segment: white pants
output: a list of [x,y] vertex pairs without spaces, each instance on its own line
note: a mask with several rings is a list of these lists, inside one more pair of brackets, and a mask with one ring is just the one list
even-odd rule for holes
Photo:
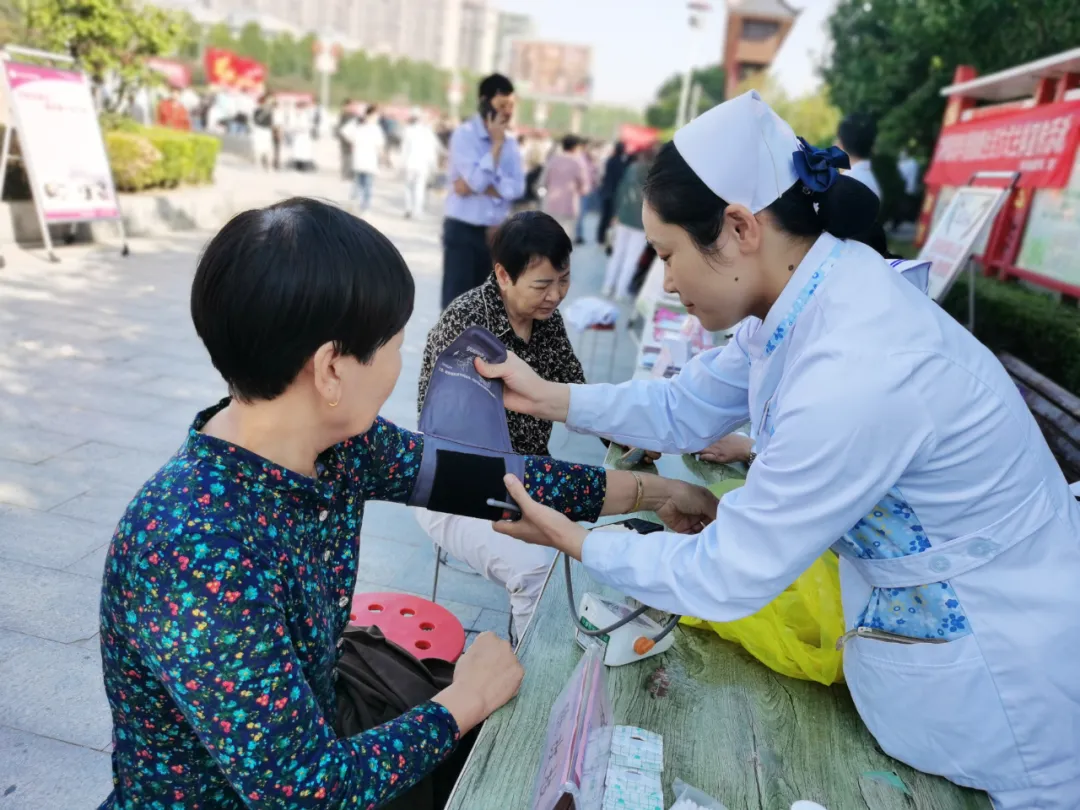
[[273,138],[272,131],[267,127],[253,127],[252,132],[253,158],[257,166],[265,165],[269,166],[273,160]]
[[418,507],[415,512],[416,520],[437,546],[468,565],[487,579],[504,586],[509,594],[516,638],[521,638],[536,606],[556,552],[550,548],[532,545],[495,532],[489,521],[434,512]]
[[404,178],[405,215],[418,218],[424,213],[428,180],[429,176],[427,172],[418,170],[406,170]]
[[605,296],[615,295],[617,300],[626,299],[629,295],[629,288],[634,276],[638,262],[647,244],[645,231],[616,223],[614,228],[613,251],[608,261],[602,290]]

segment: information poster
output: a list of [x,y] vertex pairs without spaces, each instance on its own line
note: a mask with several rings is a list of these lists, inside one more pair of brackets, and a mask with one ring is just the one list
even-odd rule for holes
[[1038,190],[1035,194],[1017,263],[1018,267],[1080,289],[1080,252],[1077,248],[1080,243],[1080,151],[1078,151],[1069,186],[1060,190]]
[[976,240],[994,216],[1006,190],[1002,188],[967,186],[957,189],[940,218],[935,224],[919,255],[920,260],[931,262],[928,294],[938,302],[945,296],[971,256]]
[[88,80],[82,73],[8,61],[3,66],[16,132],[27,169],[34,199],[47,223],[56,223],[118,218],[121,214]]

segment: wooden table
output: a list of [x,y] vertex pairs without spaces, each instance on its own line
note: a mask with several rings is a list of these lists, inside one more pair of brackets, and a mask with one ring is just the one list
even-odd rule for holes
[[[722,801],[729,810],[788,810],[797,799],[813,799],[831,810],[991,810],[986,794],[962,789],[942,779],[919,773],[882,754],[859,718],[845,686],[827,687],[774,674],[738,647],[708,631],[678,627],[671,651],[639,663],[606,670],[616,723],[640,726],[664,735],[666,804],[672,803],[671,783],[677,777]],[[529,807],[551,707],[581,657],[568,607],[561,559],[557,559],[518,653],[527,673],[519,696],[486,722],[447,807],[451,810],[525,810]],[[646,688],[646,680],[662,664],[672,682],[666,698],[651,698]],[[575,594],[597,591],[620,597],[595,584],[581,565],[573,563]],[[880,773],[897,773],[911,796],[881,782]],[[706,478],[730,477],[731,471],[698,468]]]

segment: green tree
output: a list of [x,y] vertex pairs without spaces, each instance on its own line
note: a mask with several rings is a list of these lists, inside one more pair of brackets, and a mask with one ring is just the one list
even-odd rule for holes
[[66,53],[73,57],[77,66],[99,84],[113,76],[119,81],[118,90],[110,99],[110,110],[114,111],[124,105],[135,86],[157,82],[159,77],[145,66],[148,57],[173,55],[183,42],[185,30],[181,16],[150,6],[137,5],[133,0],[36,0],[26,6],[26,26],[28,40],[47,50]]
[[241,30],[235,44],[235,50],[241,56],[259,61],[264,64],[268,63],[271,46],[257,23],[249,21]]
[[231,29],[225,23],[217,23],[209,28],[206,34],[206,43],[208,47],[228,49],[233,49],[236,44]]
[[267,65],[268,72],[272,76],[293,76],[299,73],[301,62],[299,51],[301,46],[289,33],[283,33],[274,40],[273,45],[269,50]]
[[841,115],[838,109],[830,103],[827,87],[813,93],[794,98],[789,97],[767,73],[761,72],[741,84],[739,88],[740,93],[755,88],[777,114],[791,125],[796,134],[816,146],[827,146],[834,142]]
[[[674,126],[677,118],[677,109],[681,94],[683,74],[679,73],[672,76],[664,82],[658,90],[655,102],[646,109],[645,118],[647,125],[664,129]],[[699,102],[699,110],[709,109],[724,100],[725,71],[720,65],[694,69],[691,80],[701,86],[701,94]]]
[[986,74],[1075,47],[1080,38],[1080,4],[1073,0],[1042,0],[1038,4],[1017,0],[841,0],[827,23],[834,50],[823,72],[833,101],[844,113],[859,111],[873,115],[879,121],[878,149],[895,154],[904,148],[917,157],[929,159],[942,121],[945,101],[939,90],[951,82],[956,65],[967,64]]

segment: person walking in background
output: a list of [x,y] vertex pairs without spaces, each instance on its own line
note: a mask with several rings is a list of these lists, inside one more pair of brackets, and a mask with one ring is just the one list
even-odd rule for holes
[[870,160],[877,134],[875,121],[869,116],[861,113],[854,113],[844,117],[839,126],[837,136],[837,145],[848,155],[851,167],[846,174],[867,186],[880,200],[882,195],[880,187],[872,171]]
[[459,126],[450,138],[448,176],[450,187],[446,202],[443,232],[443,273],[441,303],[444,308],[459,295],[482,284],[492,270],[488,236],[509,214],[512,203],[524,195],[525,180],[520,151],[516,143],[506,137],[513,114],[515,102],[514,87],[510,79],[500,74],[493,74],[480,81],[478,112]]
[[385,142],[383,131],[379,124],[376,105],[370,105],[362,118],[352,120],[342,129],[341,136],[350,143],[351,147],[354,188],[349,198],[356,202],[360,213],[366,212],[370,206],[372,196],[374,179],[379,169],[380,158]]
[[156,124],[160,126],[178,130],[188,131],[192,128],[187,110],[179,101],[178,94],[175,90],[171,90],[158,104],[156,114]]
[[614,241],[612,253],[608,260],[602,291],[605,297],[614,297],[616,301],[624,301],[629,297],[631,284],[647,242],[642,219],[642,204],[644,183],[655,156],[655,148],[650,148],[640,153],[625,171],[618,186],[615,198]]
[[339,113],[338,121],[335,133],[339,144],[340,166],[341,178],[347,181],[352,179],[352,145],[342,135],[343,129],[356,118],[352,108],[352,99],[347,99],[342,103]]
[[440,148],[436,135],[424,119],[422,111],[418,108],[413,108],[410,112],[409,122],[402,135],[401,158],[404,180],[405,218],[420,217],[424,212],[428,184],[437,166]]
[[270,94],[264,94],[252,117],[252,136],[253,156],[255,164],[264,170],[269,170],[274,162],[273,113],[274,102]]
[[288,133],[292,165],[297,171],[306,172],[315,171],[314,154],[314,146],[311,135],[313,116],[313,106],[311,102],[306,100],[301,100],[297,104],[292,116],[290,129]]
[[582,194],[579,204],[579,209],[575,231],[575,245],[582,245],[586,243],[585,234],[585,220],[587,215],[597,208],[597,199],[596,190],[600,180],[598,162],[594,155],[592,145],[586,140],[582,140],[578,153],[585,167],[588,180],[588,190]]
[[597,231],[597,244],[605,244],[607,240],[607,233],[615,213],[615,199],[619,184],[629,163],[624,142],[618,141],[614,145],[614,150],[605,163],[603,176],[596,194],[599,202],[600,216]]
[[921,196],[919,192],[920,178],[920,168],[916,159],[909,155],[906,150],[901,150],[897,162],[897,169],[904,183],[904,195],[894,226],[904,223],[917,221],[921,203]]
[[575,231],[580,210],[582,197],[590,191],[590,181],[587,167],[580,153],[582,144],[581,140],[575,135],[568,135],[563,138],[560,151],[550,157],[545,167],[541,182],[546,191],[543,200],[544,211],[560,222],[570,235]]

